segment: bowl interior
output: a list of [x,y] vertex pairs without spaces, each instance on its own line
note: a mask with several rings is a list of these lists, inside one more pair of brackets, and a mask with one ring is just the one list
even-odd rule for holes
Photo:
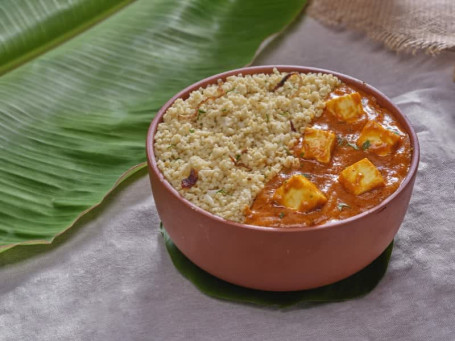
[[[222,73],[209,77],[191,85],[175,95],[161,108],[152,122],[148,131],[146,144],[147,150],[147,157],[150,171],[153,171],[160,179],[169,191],[185,205],[189,206],[194,210],[212,219],[223,222],[230,225],[235,228],[244,228],[264,231],[286,233],[310,231],[317,229],[329,229],[344,226],[348,226],[351,222],[361,218],[366,215],[380,211],[388,205],[412,180],[417,171],[420,153],[417,136],[409,121],[403,113],[383,94],[378,90],[364,82],[349,76],[328,70],[308,67],[281,65],[275,66],[264,66],[248,67],[234,70]],[[167,181],[157,166],[153,145],[154,139],[158,124],[162,122],[163,116],[171,105],[179,98],[184,100],[188,98],[191,92],[200,88],[216,83],[218,79],[224,79],[230,76],[237,75],[246,75],[259,73],[272,74],[275,68],[280,72],[321,73],[326,73],[333,74],[346,84],[351,85],[375,97],[379,105],[389,110],[395,117],[406,131],[410,138],[412,153],[411,163],[408,173],[397,190],[378,205],[359,214],[343,220],[328,223],[309,227],[307,226],[295,225],[285,229],[276,227],[267,227],[252,225],[242,224],[226,220],[202,209],[182,197]]]

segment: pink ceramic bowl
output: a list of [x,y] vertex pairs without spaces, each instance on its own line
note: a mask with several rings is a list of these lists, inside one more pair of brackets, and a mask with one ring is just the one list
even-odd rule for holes
[[[343,279],[359,271],[379,256],[392,241],[404,218],[411,197],[419,160],[419,147],[417,137],[409,121],[389,99],[377,90],[361,81],[339,73],[315,68],[292,66],[261,66],[240,69],[226,72],[207,78],[188,87],[176,95],[163,106],[150,126],[147,138],[147,153],[149,172],[152,189],[159,215],[170,237],[181,251],[198,266],[215,276],[232,283],[250,288],[275,291],[287,291],[308,289],[330,284]],[[408,175],[404,180],[398,190],[376,207],[356,216],[340,221],[312,227],[277,228],[246,225],[225,220],[205,211],[186,200],[169,184],[157,167],[153,146],[156,129],[166,111],[177,98],[186,99],[191,92],[232,75],[260,73],[272,73],[274,67],[283,72],[295,71],[305,73],[309,72],[333,74],[346,83],[354,86],[376,97],[378,103],[393,113],[410,137],[412,148],[412,159]]]

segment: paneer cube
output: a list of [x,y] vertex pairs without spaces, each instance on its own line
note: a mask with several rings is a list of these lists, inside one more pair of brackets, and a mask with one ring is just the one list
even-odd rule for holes
[[364,112],[363,107],[361,101],[361,97],[359,93],[355,92],[355,93],[348,94],[328,100],[326,103],[326,107],[329,113],[336,117],[340,121],[351,123],[355,122],[364,116]]
[[384,156],[389,154],[393,152],[396,148],[400,142],[401,138],[398,134],[388,130],[378,123],[374,121],[369,121],[363,128],[359,137],[356,143],[358,147],[365,150],[369,150],[380,156]]
[[335,134],[333,132],[319,129],[309,128],[305,128],[303,141],[301,150],[300,151],[300,156],[306,159],[314,159],[322,163],[329,163],[331,158],[331,154],[335,146],[336,138]]
[[327,202],[327,199],[321,191],[310,181],[303,175],[299,174],[296,174],[291,177],[275,191],[273,199],[281,205],[301,212],[306,212],[321,206]]
[[347,167],[340,173],[339,178],[340,183],[352,194],[359,195],[366,192],[378,187],[384,186],[385,182],[380,172],[369,159],[365,158]]

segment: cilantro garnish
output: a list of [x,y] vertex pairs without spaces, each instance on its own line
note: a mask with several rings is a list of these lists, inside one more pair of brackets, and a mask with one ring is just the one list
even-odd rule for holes
[[350,208],[350,206],[348,204],[344,203],[339,203],[337,206],[339,211],[341,211],[345,208]]
[[346,142],[346,144],[356,150],[359,150],[358,146],[352,143],[348,142]]
[[370,142],[371,141],[367,140],[362,144],[362,150],[365,150],[369,148],[370,146]]

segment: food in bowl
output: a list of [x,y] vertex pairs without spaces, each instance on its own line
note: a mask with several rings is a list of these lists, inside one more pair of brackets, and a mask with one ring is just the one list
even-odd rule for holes
[[[166,230],[177,247],[194,263],[214,276],[238,285],[261,290],[286,291],[310,289],[339,281],[359,271],[379,256],[393,240],[403,220],[408,207],[416,177],[420,154],[417,136],[409,121],[389,99],[376,89],[357,79],[332,71],[299,66],[258,66],[229,71],[209,77],[191,85],[174,96],[160,109],[150,126],[147,138],[147,157],[150,180],[156,208]],[[359,214],[319,225],[307,226],[300,224],[291,228],[251,225],[224,218],[198,206],[185,198],[180,192],[182,184],[191,189],[201,180],[196,169],[192,172],[190,167],[182,180],[177,180],[173,186],[164,171],[158,167],[158,152],[155,146],[158,127],[163,121],[163,117],[175,103],[187,100],[193,92],[227,81],[230,76],[263,74],[270,75],[276,73],[275,68],[282,74],[328,74],[362,94],[374,97],[379,106],[392,114],[402,128],[403,136],[410,139],[411,163],[405,178],[395,191],[377,205]],[[276,84],[269,89],[278,91],[296,76],[289,76],[284,82],[277,77]],[[231,155],[238,165],[231,160],[231,168],[237,170],[243,168],[236,159],[236,155]],[[305,129],[295,127],[298,141]],[[323,117],[324,106],[322,102],[321,113]],[[341,205],[341,210],[347,209]]]
[[411,160],[411,147],[409,137],[391,113],[377,104],[376,99],[351,85],[344,84],[333,74],[288,72],[279,72],[276,68],[272,74],[231,75],[223,81],[192,91],[186,99],[178,98],[167,110],[155,133],[154,146],[158,167],[170,183],[182,196],[201,208],[225,219],[246,224],[276,227],[318,225],[354,216],[375,206],[395,191],[406,176]]

